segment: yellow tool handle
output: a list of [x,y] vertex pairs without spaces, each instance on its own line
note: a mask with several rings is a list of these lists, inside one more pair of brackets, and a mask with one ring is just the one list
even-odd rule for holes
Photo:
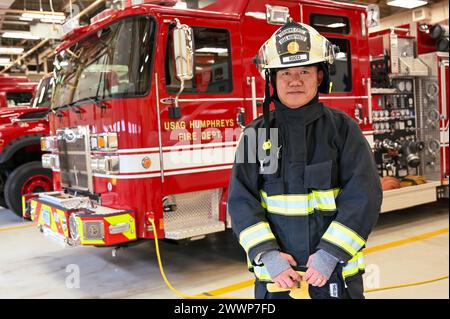
[[[268,283],[266,287],[267,291],[273,293],[290,291],[290,296],[295,299],[310,299],[309,292],[309,284],[305,281],[301,280],[300,282],[296,282],[296,285],[292,288],[283,288],[279,287],[276,283]],[[303,278],[303,277],[305,273],[303,272],[297,271],[298,274]]]

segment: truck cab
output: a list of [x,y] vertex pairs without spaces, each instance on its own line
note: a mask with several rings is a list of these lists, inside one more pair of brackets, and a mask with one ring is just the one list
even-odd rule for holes
[[0,109],[0,205],[9,208],[18,215],[22,217],[22,195],[44,191],[50,191],[53,189],[51,171],[42,167],[41,160],[42,154],[40,144],[40,139],[49,133],[49,127],[47,116],[51,101],[51,96],[53,81],[52,75],[48,74],[42,78],[37,87],[30,105],[4,108]]

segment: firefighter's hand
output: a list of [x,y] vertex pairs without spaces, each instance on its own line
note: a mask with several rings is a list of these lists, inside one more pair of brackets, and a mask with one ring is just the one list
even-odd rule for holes
[[321,287],[325,285],[330,277],[336,266],[338,259],[332,255],[323,250],[319,250],[314,254],[309,257],[307,264],[308,269],[303,277],[304,280],[313,286]]
[[[301,280],[301,276],[294,270],[292,268],[288,268],[282,272],[272,279],[280,288],[284,288],[285,289],[294,287],[296,282]],[[291,255],[284,253],[280,252],[281,257],[282,257],[288,261],[291,266],[297,266],[297,263]]]
[[308,268],[303,277],[303,280],[307,282],[309,284],[313,286],[321,287],[325,285],[328,280],[322,273],[315,269],[311,267],[312,259],[315,257],[312,254],[309,258],[307,265]]

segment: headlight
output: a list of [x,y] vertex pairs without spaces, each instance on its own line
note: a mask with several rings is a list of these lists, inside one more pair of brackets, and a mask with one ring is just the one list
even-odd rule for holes
[[99,173],[103,173],[110,174],[119,173],[119,157],[117,156],[97,156],[95,157],[91,157],[91,169]]
[[41,150],[45,152],[51,152],[57,149],[57,141],[56,136],[44,136],[46,137],[42,137],[40,141],[41,143]]
[[54,154],[43,154],[42,157],[42,164],[43,168],[55,169],[59,169],[60,167],[59,163],[59,159],[58,155]]
[[74,241],[80,240],[79,239],[79,234],[78,225],[75,214],[71,214],[69,218],[69,229],[71,237]]
[[90,139],[91,145],[91,149],[93,150],[106,151],[116,151],[118,148],[118,142],[117,133],[101,133],[99,134],[92,134]]
[[83,239],[86,240],[99,240],[104,238],[104,225],[103,221],[84,221],[83,224],[83,228],[84,234]]

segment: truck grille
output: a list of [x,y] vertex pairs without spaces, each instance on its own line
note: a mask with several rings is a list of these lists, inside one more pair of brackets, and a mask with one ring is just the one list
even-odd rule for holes
[[68,188],[93,192],[90,159],[89,134],[89,128],[86,126],[79,126],[72,128],[66,128],[57,130],[57,145],[59,154],[61,181],[61,186]]

